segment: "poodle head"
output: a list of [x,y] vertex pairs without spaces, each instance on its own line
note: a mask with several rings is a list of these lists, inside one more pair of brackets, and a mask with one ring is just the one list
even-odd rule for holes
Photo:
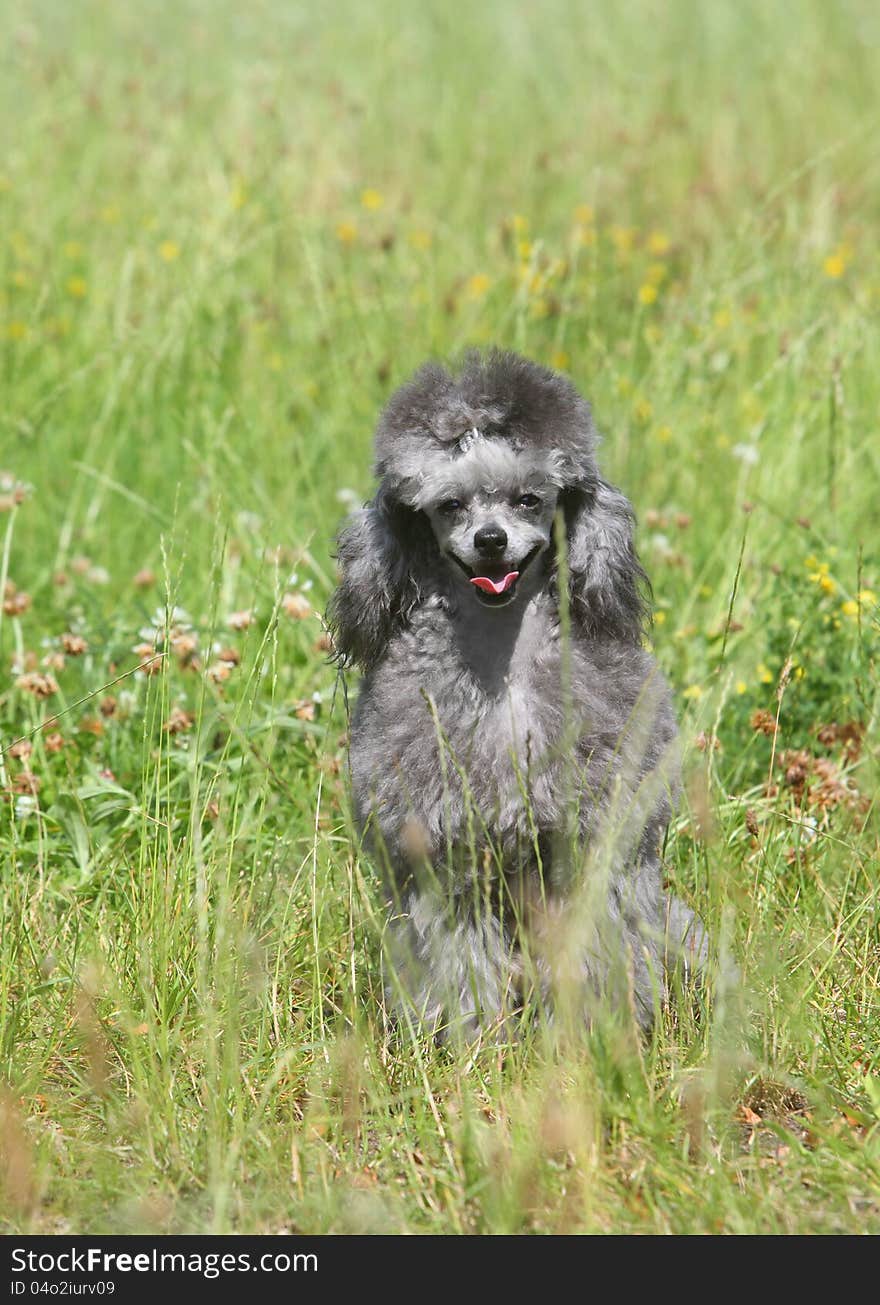
[[469,354],[456,370],[428,363],[394,394],[380,417],[376,437],[377,496],[344,528],[338,544],[342,578],[329,613],[340,658],[367,667],[379,660],[390,637],[420,603],[431,597],[493,609],[525,601],[540,586],[556,585],[555,519],[561,514],[565,527],[570,608],[573,621],[590,637],[638,641],[643,624],[642,572],[634,551],[632,513],[627,500],[600,477],[595,458],[596,436],[589,406],[567,378],[515,354],[497,351]]

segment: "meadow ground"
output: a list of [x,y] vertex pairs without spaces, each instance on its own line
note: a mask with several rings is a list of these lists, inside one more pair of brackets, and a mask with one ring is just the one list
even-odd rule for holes
[[[880,364],[879,157],[880,18],[874,4],[850,3],[450,3],[67,3],[4,5],[0,195],[0,575],[2,935],[0,949],[0,1181],[3,1228],[16,1231],[855,1232],[880,1228],[876,744]],[[689,785],[667,845],[668,878],[708,918],[717,949],[734,954],[745,980],[696,1016],[668,1017],[649,1045],[615,1030],[469,1054],[392,1033],[383,1014],[379,973],[381,894],[369,861],[356,856],[344,805],[345,704],[319,618],[333,584],[332,538],[340,516],[369,493],[371,425],[389,390],[426,357],[493,341],[565,369],[595,402],[606,472],[634,499],[657,607],[652,640],[679,703]]]

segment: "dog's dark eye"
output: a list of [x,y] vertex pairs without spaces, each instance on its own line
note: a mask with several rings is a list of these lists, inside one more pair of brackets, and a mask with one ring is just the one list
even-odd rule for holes
[[517,501],[517,506],[528,509],[534,509],[540,506],[541,500],[537,495],[531,493],[527,493],[520,496]]
[[450,498],[440,503],[438,509],[441,514],[451,516],[461,510],[462,504],[460,500],[454,498]]

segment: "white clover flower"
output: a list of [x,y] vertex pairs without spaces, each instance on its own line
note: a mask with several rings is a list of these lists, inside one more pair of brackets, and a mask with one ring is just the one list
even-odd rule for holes
[[37,802],[35,796],[27,795],[21,795],[16,798],[14,811],[16,820],[23,821],[29,816],[35,813],[37,809]]
[[262,520],[259,515],[251,511],[243,510],[236,515],[236,522],[240,528],[253,534],[258,532],[262,525]]
[[758,463],[760,456],[757,446],[743,443],[738,443],[732,447],[731,454],[746,465],[755,465]]

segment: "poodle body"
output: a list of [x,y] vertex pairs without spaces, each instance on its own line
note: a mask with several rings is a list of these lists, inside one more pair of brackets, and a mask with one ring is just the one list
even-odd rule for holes
[[686,952],[699,963],[705,948],[701,929],[686,907],[663,894],[659,848],[678,786],[675,721],[668,686],[643,645],[643,575],[634,550],[632,512],[625,498],[597,473],[591,411],[567,380],[514,354],[469,355],[458,373],[428,366],[390,400],[377,432],[378,494],[345,528],[339,540],[340,584],[330,610],[339,658],[365,671],[351,725],[350,764],[356,816],[386,874],[393,900],[388,932],[392,998],[435,1028],[496,1029],[531,997],[550,1009],[563,987],[582,1004],[587,1019],[597,1001],[628,1005],[646,1028],[665,997],[667,968]]

